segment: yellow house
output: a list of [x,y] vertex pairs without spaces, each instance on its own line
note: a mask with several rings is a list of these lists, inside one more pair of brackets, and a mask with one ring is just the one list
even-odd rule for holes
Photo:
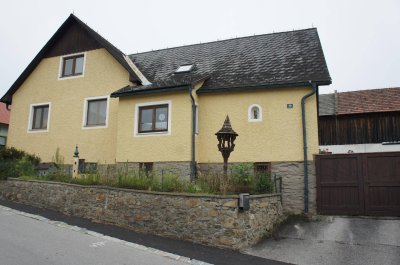
[[12,107],[7,145],[15,147],[40,156],[43,162],[50,162],[57,148],[66,159],[71,161],[75,145],[79,146],[80,156],[87,162],[103,164],[128,163],[132,166],[155,171],[167,169],[183,176],[194,177],[197,170],[222,169],[222,157],[217,147],[216,133],[221,127],[228,114],[233,128],[238,134],[235,149],[228,161],[254,163],[257,169],[270,171],[283,177],[283,193],[287,192],[286,209],[296,212],[301,207],[304,196],[304,177],[310,184],[310,197],[315,196],[315,178],[312,165],[313,155],[318,152],[317,101],[319,86],[329,85],[331,81],[316,28],[232,39],[126,55],[77,18],[72,13],[0,100]]

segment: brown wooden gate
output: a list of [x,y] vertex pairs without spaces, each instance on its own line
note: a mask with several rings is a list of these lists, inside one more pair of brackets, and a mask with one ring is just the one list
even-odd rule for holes
[[400,216],[400,152],[393,152],[389,153],[368,153],[325,155],[316,155],[317,191],[317,211],[321,214],[367,215],[392,216]]

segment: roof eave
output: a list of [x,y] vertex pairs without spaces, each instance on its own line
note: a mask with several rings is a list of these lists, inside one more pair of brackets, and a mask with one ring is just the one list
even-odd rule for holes
[[[235,92],[253,90],[269,89],[276,88],[292,87],[301,86],[310,86],[310,81],[306,81],[302,82],[289,83],[277,84],[259,84],[251,85],[235,86],[231,86],[216,88],[203,88],[200,89],[195,93],[199,94],[212,93],[231,92]],[[325,85],[329,85],[331,84],[331,80],[328,80],[324,81],[311,81],[317,84],[319,86]]]
[[139,95],[157,94],[160,93],[167,93],[174,92],[183,91],[189,88],[191,84],[183,84],[185,85],[173,86],[169,86],[156,88],[150,89],[136,90],[124,92],[113,92],[111,95],[113,98],[130,96]]

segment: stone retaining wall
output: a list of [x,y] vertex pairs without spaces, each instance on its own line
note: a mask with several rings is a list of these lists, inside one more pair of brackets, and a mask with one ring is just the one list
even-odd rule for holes
[[[288,215],[293,214],[300,214],[304,213],[304,161],[287,161],[285,162],[271,162],[271,171],[272,175],[282,179],[282,204],[284,213]],[[309,193],[309,213],[316,214],[316,183],[315,166],[314,161],[308,161]],[[199,165],[202,172],[205,172],[222,174],[222,163],[204,163]],[[242,164],[240,163],[230,163],[229,166],[236,164]]]
[[281,203],[279,194],[262,195],[255,195],[250,197],[250,210],[246,211],[239,210],[237,196],[203,196],[188,194],[181,194],[141,191],[104,187],[85,186],[61,183],[38,181],[26,181],[15,179],[0,182],[0,198],[11,200],[35,206],[51,209],[70,215],[91,219],[97,222],[109,223],[141,232],[149,233],[204,244],[226,248],[239,249],[255,244],[262,238],[270,234],[276,224],[283,219]]

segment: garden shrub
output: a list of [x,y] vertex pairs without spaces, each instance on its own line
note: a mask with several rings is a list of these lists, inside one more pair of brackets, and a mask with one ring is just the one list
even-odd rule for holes
[[152,174],[145,174],[144,172],[128,171],[130,172],[120,173],[118,176],[117,182],[115,186],[123,188],[127,188],[143,190],[159,190],[160,183],[159,182]]
[[180,180],[178,176],[169,174],[167,174],[163,176],[161,182],[161,191],[172,192],[181,192],[185,190],[185,182],[181,181]]
[[0,151],[0,162],[7,161],[18,161],[24,158],[26,158],[27,161],[31,162],[34,166],[39,164],[40,163],[40,159],[38,156],[30,154],[24,151],[16,149],[17,148],[12,147],[8,148],[9,147],[5,148],[1,148]]
[[35,155],[30,154],[12,147],[10,148],[0,148],[0,179],[3,180],[7,179],[9,177],[19,177],[24,175],[31,176],[35,175],[35,165],[40,164],[40,158]]
[[77,177],[79,178],[73,178],[69,177],[71,183],[82,185],[101,185],[102,183],[100,175],[97,173],[90,173],[86,174],[81,174]]
[[274,192],[274,183],[271,178],[271,175],[266,173],[260,173],[255,176],[254,191],[257,193],[270,193]]
[[232,178],[234,184],[243,185],[250,185],[253,183],[254,179],[254,168],[252,164],[244,163],[233,165],[231,170]]

